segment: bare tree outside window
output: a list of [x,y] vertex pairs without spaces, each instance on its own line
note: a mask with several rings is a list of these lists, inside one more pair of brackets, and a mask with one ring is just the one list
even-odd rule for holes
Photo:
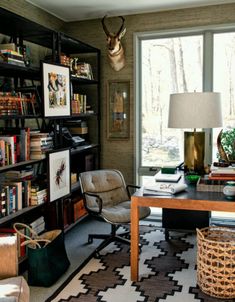
[[170,93],[202,91],[202,59],[203,39],[202,35],[195,35],[193,36],[187,36],[168,38],[163,38],[147,40],[143,40],[141,45],[142,49],[142,117],[141,125],[142,125],[141,133],[142,153],[142,166],[161,166],[165,164],[179,164],[183,159],[183,129],[167,129],[169,99]]

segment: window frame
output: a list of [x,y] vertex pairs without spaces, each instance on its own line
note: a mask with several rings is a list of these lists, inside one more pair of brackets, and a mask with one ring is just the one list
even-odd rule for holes
[[[214,34],[226,32],[235,32],[235,24],[224,24],[222,25],[211,25],[203,27],[199,27],[174,29],[146,32],[140,32],[134,33],[133,45],[134,51],[134,103],[135,125],[134,129],[135,149],[134,177],[136,183],[141,184],[141,176],[150,176],[156,173],[156,171],[161,167],[151,167],[141,166],[141,149],[142,151],[141,136],[142,122],[141,118],[142,108],[142,103],[141,98],[142,94],[141,71],[142,61],[141,42],[148,39],[167,38],[181,36],[203,35],[203,84],[202,82],[203,91],[213,91],[213,54]],[[205,129],[206,134],[205,137],[205,162],[212,162],[212,129]]]

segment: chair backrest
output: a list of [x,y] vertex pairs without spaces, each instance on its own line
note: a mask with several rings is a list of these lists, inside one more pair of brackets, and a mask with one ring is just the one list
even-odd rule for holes
[[[81,186],[82,192],[86,192],[95,194],[102,198],[103,202],[103,207],[110,205],[114,205],[124,201],[130,200],[127,192],[126,187],[125,181],[121,172],[117,170],[106,169],[104,170],[97,170],[84,172],[79,175],[79,178]],[[97,204],[94,198],[86,196],[87,207],[91,208],[96,208]]]

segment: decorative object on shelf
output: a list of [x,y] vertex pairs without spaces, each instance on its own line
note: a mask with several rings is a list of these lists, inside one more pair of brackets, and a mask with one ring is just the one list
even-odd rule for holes
[[193,171],[204,175],[204,164],[205,142],[205,131],[196,132],[196,128],[213,128],[222,126],[222,117],[221,106],[220,93],[210,92],[194,92],[192,93],[181,93],[171,94],[170,98],[168,124],[168,128],[193,128],[194,132],[184,132],[185,136],[184,141],[184,155],[185,171]]
[[62,117],[71,115],[70,84],[70,71],[69,67],[53,64],[43,62],[42,65],[43,79],[44,113],[44,117]]
[[106,16],[105,15],[102,19],[102,25],[105,33],[107,37],[107,42],[108,54],[109,62],[112,68],[116,71],[120,71],[125,65],[125,56],[124,49],[121,43],[121,38],[125,35],[126,31],[126,27],[125,29],[124,26],[125,21],[124,17],[120,16],[119,17],[122,21],[121,27],[119,29],[116,34],[110,32],[107,28],[105,24],[105,20]]
[[48,155],[49,178],[49,201],[51,202],[60,198],[66,197],[66,196],[70,195],[71,189],[71,185],[70,162],[70,148],[65,148],[67,149],[63,149],[51,152]]
[[89,63],[83,62],[79,62],[79,58],[75,57],[70,59],[70,65],[71,75],[78,78],[82,78],[92,80],[94,79],[91,66]]
[[226,184],[223,189],[223,192],[226,198],[230,200],[234,200],[235,198],[235,181],[227,181]]
[[219,160],[227,162],[235,161],[235,129],[233,128],[229,129],[222,129],[219,134],[217,139],[217,143],[218,153]]
[[108,98],[108,109],[107,107],[108,112],[107,116],[108,120],[107,129],[108,139],[125,139],[129,138],[129,134],[130,104],[130,81],[109,81],[108,84],[108,94],[107,92]]

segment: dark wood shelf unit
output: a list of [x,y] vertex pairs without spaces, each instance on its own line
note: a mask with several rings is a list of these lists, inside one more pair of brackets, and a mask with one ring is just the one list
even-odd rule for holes
[[45,27],[33,21],[27,19],[21,16],[11,12],[3,8],[0,8],[0,31],[1,33],[10,37],[18,37],[23,40],[48,48],[52,48],[52,41],[56,42],[57,33],[51,29]]
[[[21,46],[28,43],[36,44],[32,49],[36,46],[48,48],[50,52],[50,62],[57,64],[61,54],[64,53],[69,56],[78,54],[87,59],[92,68],[94,79],[79,78],[71,76],[71,81],[74,93],[87,94],[91,106],[95,113],[83,113],[74,115],[67,117],[54,117],[46,118],[42,116],[43,112],[37,115],[26,115],[0,116],[0,119],[7,125],[11,125],[11,120],[15,121],[15,126],[21,123],[22,128],[25,124],[24,121],[28,119],[41,119],[47,127],[51,123],[46,124],[50,118],[61,128],[66,120],[81,119],[87,122],[89,130],[89,135],[87,135],[87,144],[79,146],[75,148],[71,148],[71,161],[77,165],[76,170],[77,175],[84,170],[86,166],[90,164],[89,160],[93,161],[94,168],[100,168],[100,50],[77,39],[70,37],[63,33],[45,27],[33,21],[11,12],[3,8],[0,8],[0,33],[8,37],[13,43],[17,43]],[[7,216],[0,218],[0,225],[12,225],[12,222],[19,221],[24,221],[28,222],[36,217],[43,214],[45,218],[46,224],[50,228],[63,226],[63,222],[59,219],[64,216],[63,200],[64,199],[54,202],[41,204],[37,206],[30,206]],[[33,81],[41,81],[42,75],[40,65],[41,58],[40,57],[34,66],[26,67],[0,62],[0,75],[14,79],[14,88],[20,90],[19,86],[26,80]],[[40,159],[21,162],[11,165],[0,167],[0,174],[13,169],[17,170],[29,165],[46,164],[46,159]],[[72,188],[71,196],[81,196],[80,186],[77,182]],[[44,170],[46,165],[41,165]],[[88,159],[88,164],[84,162]],[[78,221],[71,224],[75,225]]]

